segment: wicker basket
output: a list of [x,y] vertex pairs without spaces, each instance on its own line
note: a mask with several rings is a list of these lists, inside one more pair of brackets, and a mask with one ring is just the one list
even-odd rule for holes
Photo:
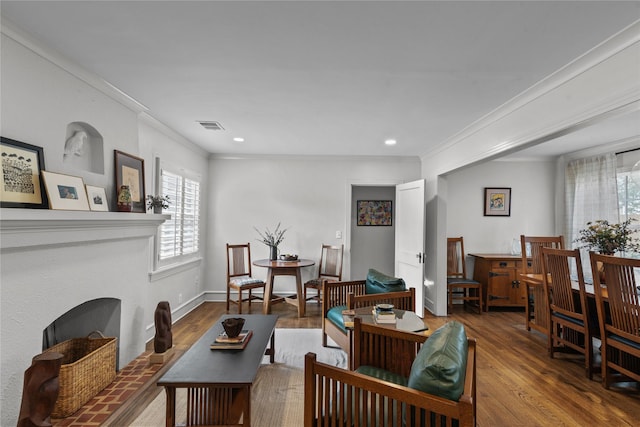
[[[99,332],[92,332],[88,337],[70,339],[52,346],[43,352],[57,352],[63,354],[62,364],[59,375],[59,394],[51,416],[55,418],[63,418],[72,414],[114,380],[116,373],[116,337],[105,337]],[[92,338],[97,334],[99,338]]]

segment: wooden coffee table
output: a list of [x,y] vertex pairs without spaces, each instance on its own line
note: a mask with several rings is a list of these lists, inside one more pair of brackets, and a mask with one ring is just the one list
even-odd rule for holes
[[[275,348],[274,331],[278,315],[224,315],[162,376],[156,385],[165,387],[166,395],[166,426],[176,426],[176,388],[187,388],[187,425],[237,425],[250,426],[251,389],[264,355],[270,355],[270,363],[274,362]],[[210,345],[223,330],[221,322],[230,317],[241,317],[246,319],[244,329],[252,330],[253,334],[244,350],[211,350]],[[242,417],[242,424],[238,423]]]

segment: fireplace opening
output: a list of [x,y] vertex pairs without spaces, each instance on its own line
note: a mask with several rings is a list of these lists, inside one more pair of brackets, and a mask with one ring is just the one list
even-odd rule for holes
[[43,351],[56,344],[72,338],[83,338],[95,331],[100,331],[107,337],[117,337],[116,364],[116,369],[119,370],[119,362],[118,357],[119,353],[121,308],[121,300],[114,298],[100,298],[88,301],[75,307],[63,314],[55,320],[43,330],[43,334],[42,349]]

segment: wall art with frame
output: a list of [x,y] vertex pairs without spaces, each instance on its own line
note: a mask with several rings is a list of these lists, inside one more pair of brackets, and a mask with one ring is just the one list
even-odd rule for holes
[[357,200],[357,226],[392,226],[392,200]]
[[511,188],[502,188],[486,187],[484,190],[484,216],[510,216],[511,200]]
[[103,187],[98,187],[89,185],[85,185],[89,206],[91,211],[109,211],[105,190]]
[[114,150],[115,168],[115,179],[116,183],[115,190],[115,196],[117,200],[119,190],[122,185],[128,185],[131,196],[132,204],[132,212],[146,213],[145,204],[145,188],[144,159],[116,150]]
[[50,208],[56,210],[69,210],[88,211],[89,207],[83,179],[80,177],[57,173],[46,171],[42,171],[42,175],[44,180],[47,193],[49,200]]
[[0,136],[1,169],[0,206],[4,208],[29,208],[48,209],[49,205],[41,174],[44,167],[44,148]]

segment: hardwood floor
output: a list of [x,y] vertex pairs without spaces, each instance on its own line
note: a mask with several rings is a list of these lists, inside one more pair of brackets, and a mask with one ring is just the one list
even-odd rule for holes
[[[640,426],[640,390],[634,382],[606,390],[601,386],[599,374],[592,381],[585,377],[583,359],[576,355],[559,355],[554,359],[550,359],[546,350],[546,338],[537,332],[524,330],[524,313],[516,311],[493,311],[480,315],[455,308],[454,313],[446,317],[435,317],[427,313],[425,317],[432,331],[449,320],[457,320],[464,324],[468,335],[477,339],[477,370],[478,426],[593,426],[597,425],[620,426]],[[224,303],[205,303],[174,324],[173,336],[176,353],[175,360],[225,313]],[[298,319],[294,308],[284,304],[273,306],[273,313],[279,315],[277,328],[321,328],[320,310],[318,304],[308,304],[306,318]],[[128,405],[113,415],[105,425],[122,426],[130,424],[137,416],[162,390],[155,385],[156,378]],[[254,304],[253,313],[260,314],[260,308]]]

